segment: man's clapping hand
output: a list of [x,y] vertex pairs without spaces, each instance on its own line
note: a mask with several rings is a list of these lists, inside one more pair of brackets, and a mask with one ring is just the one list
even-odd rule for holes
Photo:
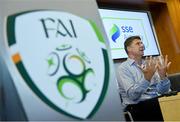
[[152,56],[148,57],[145,58],[145,63],[140,66],[141,69],[144,74],[145,79],[149,81],[151,81],[151,79],[156,71],[158,71],[158,73],[161,79],[164,79],[166,77],[167,71],[170,66],[171,62],[168,61],[168,57],[166,54],[165,59],[163,56],[155,57],[153,58]]
[[141,69],[144,74],[145,79],[149,81],[150,81],[155,72],[156,72],[158,64],[157,63],[155,59],[154,58],[153,59],[151,55],[150,57],[146,57],[145,59],[145,63],[141,65]]
[[164,79],[166,76],[168,68],[169,69],[171,62],[168,61],[168,57],[166,54],[165,59],[163,56],[159,56],[158,61],[157,59],[158,69],[158,73],[161,79]]

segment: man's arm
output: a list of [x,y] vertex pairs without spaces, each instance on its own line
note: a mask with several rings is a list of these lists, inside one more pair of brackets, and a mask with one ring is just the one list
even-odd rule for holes
[[165,78],[159,82],[157,86],[158,93],[162,94],[169,91],[170,89],[170,84],[171,86],[170,81],[168,78]]
[[138,81],[138,82],[134,80],[133,76],[129,70],[128,72],[128,69],[124,67],[119,67],[118,73],[119,79],[120,88],[121,87],[124,89],[126,93],[128,98],[134,101],[138,100],[144,92],[146,92],[147,89],[150,83],[150,82],[143,78],[142,77],[141,81]]

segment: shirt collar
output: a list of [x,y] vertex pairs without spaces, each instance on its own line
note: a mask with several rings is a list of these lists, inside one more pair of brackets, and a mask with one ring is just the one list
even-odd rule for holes
[[127,61],[129,64],[129,65],[133,65],[135,62],[135,60],[133,59],[128,58]]
[[[130,66],[134,64],[136,64],[134,59],[128,58],[127,57],[127,62],[128,62]],[[144,60],[142,58],[142,64],[144,64]]]

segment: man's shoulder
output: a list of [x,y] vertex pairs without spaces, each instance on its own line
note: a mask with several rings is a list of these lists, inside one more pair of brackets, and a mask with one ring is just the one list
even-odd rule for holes
[[121,66],[130,65],[131,63],[131,61],[127,59],[128,60],[123,61],[120,65]]
[[121,69],[129,67],[130,65],[128,60],[127,60],[123,62],[119,65],[118,69],[119,68]]

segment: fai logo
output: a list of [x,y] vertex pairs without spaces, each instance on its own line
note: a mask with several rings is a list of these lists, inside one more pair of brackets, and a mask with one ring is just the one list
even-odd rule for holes
[[95,23],[71,14],[63,12],[46,10],[44,11],[35,11],[20,13],[8,17],[7,22],[7,42],[10,50],[9,52],[13,62],[17,68],[20,75],[32,91],[45,103],[53,109],[64,114],[77,118],[84,119],[89,118],[95,114],[103,101],[107,89],[109,78],[109,61],[103,38]]

